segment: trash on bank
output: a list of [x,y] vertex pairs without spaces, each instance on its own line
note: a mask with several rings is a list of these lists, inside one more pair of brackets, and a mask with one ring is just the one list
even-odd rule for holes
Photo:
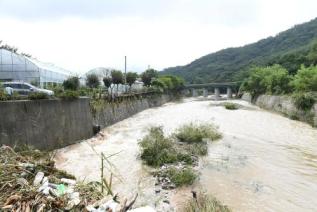
[[[131,209],[138,195],[135,195],[133,199],[129,201],[125,198],[119,199],[118,195],[113,196],[109,195],[106,196],[100,192],[100,187],[96,186],[99,182],[93,182],[85,184],[76,181],[74,177],[62,171],[56,169],[53,162],[48,158],[35,159],[33,155],[39,156],[42,153],[37,150],[27,150],[22,153],[16,152],[10,147],[3,145],[0,149],[0,211],[38,211],[38,212],[51,210],[64,211],[70,210],[81,211],[104,212],[110,211],[115,212],[136,211]],[[154,209],[147,207],[143,207],[137,212],[152,212]]]

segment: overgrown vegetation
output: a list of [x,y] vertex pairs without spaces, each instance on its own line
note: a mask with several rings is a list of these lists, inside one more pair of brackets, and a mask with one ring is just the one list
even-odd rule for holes
[[294,76],[289,75],[285,69],[278,65],[263,68],[259,67],[254,68],[250,73],[250,75],[241,86],[241,91],[245,91],[250,92],[253,98],[255,98],[262,94],[268,94],[279,95],[283,94],[292,95],[295,104],[298,109],[305,110],[310,110],[316,101],[316,97],[317,87],[317,66],[312,66],[308,67],[302,66]]
[[75,91],[79,89],[80,88],[80,84],[79,79],[78,77],[71,77],[69,78],[63,82],[63,86],[65,90],[71,90]]
[[192,185],[197,177],[197,176],[192,169],[187,167],[188,168],[186,168],[179,170],[175,168],[172,168],[168,169],[166,173],[169,178],[172,182],[173,183],[178,187],[186,185]]
[[[196,125],[192,124],[188,124],[181,127],[172,135],[169,138],[164,135],[162,127],[154,127],[150,128],[148,133],[139,143],[141,150],[141,159],[145,161],[147,165],[164,168],[160,172],[159,177],[167,177],[176,187],[178,186],[189,185],[193,183],[197,176],[194,172],[191,166],[198,163],[198,156],[206,155],[208,152],[208,139],[213,141],[221,138],[221,135],[213,125],[205,124]],[[181,164],[180,166],[176,164]]]
[[63,92],[58,95],[57,97],[62,99],[65,100],[74,100],[79,98],[79,93],[80,92],[71,90],[67,90]]
[[228,110],[235,110],[239,109],[239,105],[234,103],[226,102],[225,104],[224,102],[224,107]]
[[28,99],[33,100],[49,99],[49,97],[46,93],[40,92],[32,92],[28,95]]
[[191,144],[196,143],[200,143],[204,141],[204,139],[208,139],[212,141],[220,139],[222,137],[221,135],[216,128],[216,127],[210,124],[203,124],[195,125],[191,123],[182,126],[175,131],[177,132],[173,135],[181,142],[183,142]]
[[274,65],[269,67],[255,67],[251,69],[249,77],[245,80],[241,87],[241,91],[249,91],[253,98],[265,93],[278,95],[288,93],[292,91],[292,88],[290,84],[292,77],[288,74],[287,70],[279,65]]
[[316,100],[313,94],[311,93],[295,93],[293,96],[294,103],[297,108],[305,111],[309,111],[313,106],[315,104]]
[[221,203],[216,199],[213,197],[206,194],[199,193],[197,196],[188,202],[182,211],[187,212],[230,212],[230,209],[226,206]]
[[171,138],[165,137],[162,127],[153,127],[149,129],[149,133],[138,143],[142,147],[141,157],[148,165],[156,167],[163,166],[161,165],[183,161],[187,163],[191,163],[191,158],[189,154],[185,154],[179,151],[175,145],[175,144]]

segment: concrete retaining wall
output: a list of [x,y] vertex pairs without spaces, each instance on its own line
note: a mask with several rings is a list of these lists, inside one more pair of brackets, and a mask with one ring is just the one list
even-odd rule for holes
[[21,101],[14,101],[0,102],[0,144],[4,144],[12,146],[24,144],[33,146],[40,149],[53,149],[65,146],[73,143],[79,140],[86,139],[93,135],[92,124],[92,116],[90,110],[88,97],[72,101],[53,100]]
[[[316,127],[317,125],[317,104],[315,104],[313,108],[309,111],[305,111],[297,109],[291,97],[287,96],[282,96],[264,95],[260,95],[257,99],[253,100],[252,103],[264,109],[270,110],[284,115],[292,119],[297,119],[301,121],[306,122]],[[252,99],[250,94],[246,93],[242,96],[242,99],[246,101],[251,102],[251,98]]]
[[149,108],[154,107],[160,106],[167,102],[171,99],[169,95],[152,95],[145,98],[140,97],[138,98],[134,98],[126,99],[119,103],[113,103],[105,102],[103,106],[98,110],[93,113],[93,119],[94,125],[98,125],[104,128],[117,122],[127,118],[139,112]]
[[165,95],[151,95],[144,98],[141,97],[124,99],[120,102],[113,103],[105,102],[98,111],[93,111],[91,107],[89,98],[81,98],[77,100],[69,101],[64,100],[8,101],[0,102],[0,143],[11,146],[24,145],[30,145],[40,149],[50,150],[63,147],[77,142],[84,139],[87,139],[93,136],[93,125],[98,125],[103,128],[129,117],[141,111],[151,107],[160,106],[170,100],[169,96]]

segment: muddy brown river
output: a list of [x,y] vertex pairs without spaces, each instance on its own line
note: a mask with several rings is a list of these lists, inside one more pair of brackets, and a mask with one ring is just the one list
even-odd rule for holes
[[[308,125],[258,108],[240,100],[232,101],[244,106],[238,110],[227,110],[216,102],[209,100],[204,102],[202,98],[192,98],[176,103],[169,103],[160,107],[146,110],[103,130],[100,135],[83,142],[58,150],[56,157],[56,166],[73,174],[79,179],[87,181],[100,180],[100,153],[110,156],[105,175],[109,176],[112,171],[115,175],[113,188],[116,192],[131,195],[139,193],[139,197],[135,206],[150,205],[154,207],[164,198],[169,197],[172,205],[176,208],[181,206],[183,196],[188,194],[191,189],[197,189],[206,191],[228,206],[234,211],[317,211],[317,130]],[[155,194],[155,180],[149,173],[150,169],[142,163],[138,157],[139,153],[138,141],[145,135],[147,129],[152,126],[163,126],[166,133],[170,134],[178,127],[189,122],[198,123],[213,123],[219,127],[219,131],[223,134],[223,139],[209,145],[209,154],[201,160],[201,174],[199,180],[191,187],[187,189],[181,189],[168,193]]]

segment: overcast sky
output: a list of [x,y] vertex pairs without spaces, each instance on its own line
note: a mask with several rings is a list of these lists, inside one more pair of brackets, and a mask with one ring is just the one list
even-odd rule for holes
[[149,66],[161,70],[167,67],[186,64],[204,55],[224,48],[244,45],[266,37],[274,35],[293,26],[310,20],[316,17],[317,1],[313,0],[0,0],[0,39],[9,44],[18,47],[21,51],[29,53],[42,61],[55,63],[57,65],[75,72],[82,73],[96,67],[111,67],[119,69],[124,69],[124,55],[128,56],[128,70],[141,72]]

